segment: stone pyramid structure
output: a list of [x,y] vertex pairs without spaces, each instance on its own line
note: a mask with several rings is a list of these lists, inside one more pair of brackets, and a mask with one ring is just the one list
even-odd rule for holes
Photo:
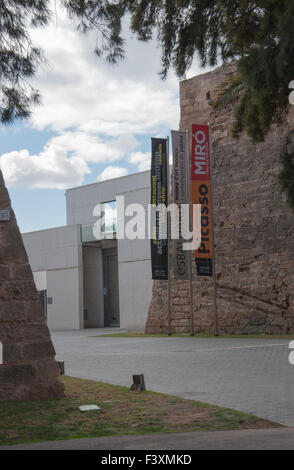
[[64,385],[58,380],[59,372],[58,365],[54,358],[55,352],[46,323],[41,303],[34,282],[27,255],[11,204],[1,171],[0,172],[0,341],[2,345],[2,360],[0,366],[0,401],[19,400],[35,400],[59,397],[64,396]]

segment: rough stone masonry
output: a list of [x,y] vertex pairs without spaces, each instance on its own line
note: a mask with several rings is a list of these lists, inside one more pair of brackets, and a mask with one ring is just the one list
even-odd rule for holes
[[41,302],[40,302],[27,256],[11,205],[7,190],[0,170],[0,211],[8,211],[9,216],[0,222],[0,340],[3,350],[3,362],[0,366],[0,401],[17,400],[30,400],[60,397],[64,395],[64,385],[58,380],[59,370],[55,358],[55,352],[46,323]]
[[[182,82],[180,86],[181,113],[180,130],[190,129],[192,123],[211,123],[213,152],[212,159],[212,174],[214,189],[215,246],[216,254],[217,296],[220,332],[233,334],[268,333],[285,333],[294,332],[294,214],[288,206],[278,187],[277,180],[280,164],[280,153],[290,135],[290,146],[294,150],[294,139],[291,134],[294,129],[294,107],[291,107],[287,120],[282,126],[273,126],[264,143],[254,144],[246,135],[242,135],[238,140],[231,138],[231,126],[234,119],[234,104],[219,111],[214,110],[211,104],[219,84],[235,70],[232,66],[226,66]],[[213,332],[213,302],[212,279],[196,276],[195,264],[193,260],[193,286],[194,320],[195,331]],[[189,281],[177,281],[171,280],[172,303],[171,312],[173,332],[189,332]],[[146,325],[146,332],[151,333],[167,332],[167,281],[154,281],[153,294]]]

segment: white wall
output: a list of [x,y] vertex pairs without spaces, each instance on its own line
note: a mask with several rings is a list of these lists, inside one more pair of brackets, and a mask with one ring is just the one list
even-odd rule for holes
[[152,288],[151,273],[150,260],[142,261],[138,261],[132,262],[127,262],[119,263],[119,283],[120,305],[120,324],[121,328],[126,328],[132,330],[144,330],[145,326],[152,293]]
[[83,283],[82,260],[82,249],[80,232],[80,226],[77,225],[73,226],[69,226],[35,232],[26,233],[22,235],[38,290],[43,290],[45,277],[46,279],[47,299],[52,298],[52,304],[47,304],[47,316],[48,326],[52,330],[79,329],[83,327]]
[[[150,188],[149,186],[120,194],[124,196],[125,206],[134,203],[141,204],[145,209],[146,216],[145,223],[145,233],[146,239],[142,240],[135,240],[131,241],[127,239],[118,240],[119,285],[120,307],[120,327],[136,330],[144,330],[147,318],[152,292],[150,241],[148,238],[148,215],[147,208],[150,201]],[[131,218],[125,218],[126,223]]]
[[[68,190],[66,194],[67,206],[67,222],[69,226],[23,234],[24,243],[26,247],[33,272],[41,285],[44,280],[44,275],[35,273],[46,271],[47,285],[47,298],[52,297],[52,304],[48,304],[48,324],[51,329],[78,329],[84,327],[84,297],[90,321],[85,326],[104,326],[102,253],[97,248],[93,248],[93,257],[85,255],[83,272],[83,251],[81,239],[81,226],[73,224],[92,224],[97,221],[93,214],[93,209],[97,204],[115,200],[117,195],[124,195],[126,205],[133,203],[140,203],[147,208],[150,201],[150,172],[146,171],[107,181]],[[152,294],[151,266],[150,253],[150,241],[147,237],[145,240],[118,240],[118,259],[120,310],[120,327],[136,330],[144,330]]]
[[40,271],[36,272],[33,272],[34,281],[37,289],[38,291],[42,291],[47,289],[47,271]]
[[67,223],[68,225],[77,224],[90,224],[96,222],[97,218],[93,216],[93,211],[95,206],[100,203],[114,201],[117,194],[125,193],[142,188],[150,187],[150,171],[146,171],[110,180],[87,185],[76,188],[70,189],[66,191]]
[[33,271],[41,271],[53,269],[61,269],[75,267],[80,267],[82,264],[81,238],[80,233],[81,230],[79,225],[72,225],[22,234],[23,239],[29,258],[30,263]]
[[83,327],[82,318],[81,304],[80,277],[79,268],[67,268],[69,269],[47,271],[47,299],[52,297],[52,304],[47,304],[47,322],[50,330],[77,330]]
[[[136,240],[132,241],[126,240],[118,240],[119,297],[120,301],[120,327],[136,330],[144,330],[152,294],[150,240]],[[140,203],[145,207],[147,212],[147,206],[150,202],[150,171],[146,171],[103,182],[96,183],[66,191],[67,207],[67,223],[92,224],[97,221],[93,214],[93,209],[99,203],[107,202],[115,200],[117,195],[123,195],[125,199],[125,206],[132,203]]]

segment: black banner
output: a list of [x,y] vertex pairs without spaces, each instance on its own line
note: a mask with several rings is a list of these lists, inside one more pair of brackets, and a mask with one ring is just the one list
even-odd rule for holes
[[151,169],[151,203],[153,212],[157,207],[156,213],[152,219],[151,255],[152,269],[152,279],[157,280],[168,280],[168,242],[166,234],[167,234],[167,222],[166,211],[160,209],[160,205],[167,206],[168,202],[168,167],[167,144],[167,139],[152,138]]

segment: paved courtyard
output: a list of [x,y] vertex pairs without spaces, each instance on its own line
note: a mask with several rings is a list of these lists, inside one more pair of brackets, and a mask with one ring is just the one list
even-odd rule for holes
[[132,381],[132,374],[144,373],[146,386],[150,390],[176,395],[181,397],[219,405],[253,413],[261,417],[294,427],[294,366],[289,365],[289,341],[285,340],[257,339],[228,339],[218,338],[206,339],[184,338],[118,338],[92,337],[109,331],[92,329],[77,331],[51,333],[57,354],[57,360],[64,360],[67,375],[121,385],[130,386]]

